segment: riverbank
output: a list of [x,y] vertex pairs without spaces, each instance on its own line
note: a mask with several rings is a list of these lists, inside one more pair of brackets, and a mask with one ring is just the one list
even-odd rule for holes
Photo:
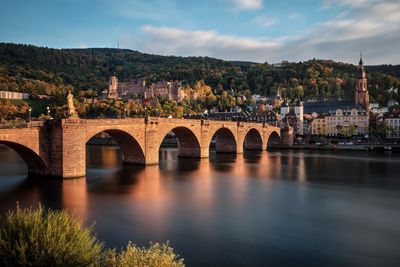
[[396,145],[397,146],[389,145],[323,145],[319,146],[315,145],[291,145],[293,146],[285,145],[280,145],[278,146],[274,146],[273,149],[277,149],[306,150],[313,150],[336,151],[338,150],[343,151],[389,151],[400,152],[400,146]]
[[[276,145],[271,148],[275,149],[308,150],[338,151],[336,150],[345,151],[387,151],[400,152],[400,145],[290,145]],[[110,138],[101,138],[95,137],[90,140],[89,145],[106,145],[117,146],[118,144],[114,139]],[[177,139],[170,137],[166,137],[163,142],[161,146],[164,147],[177,147]],[[212,146],[216,145],[213,142],[211,145]]]

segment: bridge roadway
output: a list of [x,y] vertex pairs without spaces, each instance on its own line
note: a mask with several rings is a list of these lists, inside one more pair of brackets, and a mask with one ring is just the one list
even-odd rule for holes
[[159,148],[166,135],[172,131],[178,139],[178,156],[185,157],[207,158],[209,154],[209,148],[211,141],[215,136],[216,144],[216,152],[231,153],[243,153],[243,149],[256,150],[266,150],[269,141],[280,142],[280,128],[273,126],[254,123],[206,120],[174,119],[149,117],[147,118],[108,119],[67,119],[48,121],[42,126],[13,129],[0,129],[0,143],[14,149],[23,159],[27,165],[29,174],[69,178],[86,176],[86,143],[98,133],[105,132],[115,139],[121,149],[124,163],[150,165],[159,163]]

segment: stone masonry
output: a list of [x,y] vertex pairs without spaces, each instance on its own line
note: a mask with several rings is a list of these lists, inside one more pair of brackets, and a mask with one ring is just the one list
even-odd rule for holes
[[145,165],[158,164],[159,160],[159,149],[163,140],[168,133],[173,132],[178,140],[178,156],[185,157],[207,158],[209,154],[209,147],[214,137],[216,142],[216,152],[229,153],[243,153],[243,149],[256,150],[266,150],[271,136],[273,135],[275,140],[280,138],[280,128],[273,126],[254,123],[206,120],[171,119],[150,117],[143,119],[138,118],[118,119],[68,119],[49,121],[44,126],[19,129],[0,129],[0,143],[8,146],[16,151],[26,162],[30,174],[55,176],[65,178],[83,177],[86,173],[86,144],[92,137],[101,132],[106,132],[119,144],[123,157],[123,162],[127,164],[141,164]]

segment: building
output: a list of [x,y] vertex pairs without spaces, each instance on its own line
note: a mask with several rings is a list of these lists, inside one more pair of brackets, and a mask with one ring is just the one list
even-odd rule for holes
[[285,116],[289,113],[290,109],[288,104],[285,100],[284,103],[283,101],[280,107],[280,115],[282,119],[286,117]]
[[30,95],[27,93],[16,92],[10,91],[0,91],[0,99],[13,99],[24,100],[29,99]]
[[244,112],[211,112],[206,115],[206,116],[208,119],[215,120],[222,120],[241,121],[247,121],[250,116],[250,113]]
[[150,86],[149,95],[145,97],[159,97],[165,99],[179,101],[181,101],[185,98],[197,97],[197,95],[195,96],[191,94],[187,96],[182,87],[182,86],[181,82],[177,81],[172,82],[168,82],[162,81],[164,82],[160,82],[154,83]]
[[304,112],[308,114],[316,113],[319,114],[327,114],[332,111],[334,111],[338,109],[350,109],[355,107],[354,102],[353,100],[324,100],[320,101],[316,100],[309,100],[304,103]]
[[107,98],[110,99],[117,99],[119,97],[118,90],[118,80],[116,76],[111,76],[109,80],[109,84],[107,94]]
[[147,84],[145,79],[130,80],[124,83],[119,83],[116,76],[111,76],[109,81],[108,90],[103,92],[103,97],[109,99],[115,99],[119,98],[124,99],[134,99],[139,97],[146,98],[152,98],[157,97],[170,100],[181,101],[186,98],[196,99],[198,95],[192,92],[186,92],[182,86],[181,82],[177,81],[169,82],[163,81],[151,84]]
[[304,133],[303,127],[304,121],[304,106],[302,101],[298,98],[295,103],[294,108],[294,112],[296,116],[297,122],[296,132],[294,132],[298,135],[303,135]]
[[361,135],[368,136],[369,128],[369,118],[368,114],[365,110],[361,109],[356,109],[354,108],[350,110],[346,110],[338,109],[334,112],[331,112],[325,116],[326,130],[326,134],[329,136],[344,136]]
[[384,122],[388,129],[386,133],[386,138],[391,139],[399,139],[400,137],[400,113],[395,113],[391,112],[384,115]]
[[248,116],[247,117],[245,113],[244,117],[246,120],[247,121],[252,122],[263,123],[274,126],[278,126],[280,122],[280,116],[272,110],[268,110],[264,111],[257,111],[253,112]]
[[369,99],[368,86],[366,74],[363,61],[362,59],[362,55],[361,54],[357,73],[357,79],[355,95],[355,104],[356,106],[360,106],[364,109],[368,111],[369,109]]
[[312,115],[308,114],[304,114],[303,130],[303,134],[306,136],[311,134],[311,124],[313,120],[313,119]]
[[311,134],[314,135],[321,135],[323,136],[327,135],[326,123],[326,119],[324,115],[321,114],[312,120],[311,125]]
[[286,101],[283,102],[280,109],[280,116],[283,122],[283,119],[287,118],[287,121],[292,128],[293,128],[295,136],[296,135],[304,135],[304,107],[303,102],[298,99],[294,102],[293,109],[290,109],[290,108]]
[[137,98],[138,96],[143,97],[144,93],[146,90],[146,80],[144,79],[138,79],[132,80],[132,79],[125,83],[121,83],[118,88],[120,97],[126,99],[133,98]]

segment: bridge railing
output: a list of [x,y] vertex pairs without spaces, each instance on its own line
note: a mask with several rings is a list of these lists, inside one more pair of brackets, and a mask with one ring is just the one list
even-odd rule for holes
[[64,125],[92,125],[111,124],[116,124],[120,125],[123,124],[142,123],[144,122],[144,118],[128,118],[124,119],[62,119],[61,122]]
[[145,123],[156,124],[161,122],[166,123],[180,124],[183,122],[186,124],[190,123],[191,124],[196,124],[200,122],[203,125],[211,123],[209,122],[213,122],[230,123],[237,124],[237,126],[252,125],[262,125],[266,127],[271,126],[266,123],[248,122],[244,122],[220,120],[195,119],[175,118],[148,117],[147,117],[145,118],[140,118],[110,119],[61,119],[63,125],[102,125],[106,124],[109,125],[115,124],[122,125],[120,124]]
[[10,121],[0,123],[0,129],[19,128],[40,127],[48,123],[57,123],[61,120],[61,124],[66,125],[108,125],[113,124],[117,125],[125,124],[127,125],[137,123],[152,123],[152,124],[161,122],[164,123],[172,123],[179,124],[183,122],[186,124],[195,124],[200,122],[203,125],[208,125],[212,122],[231,123],[235,123],[238,127],[242,127],[245,125],[262,125],[265,127],[271,126],[270,124],[264,123],[236,121],[199,119],[173,118],[149,117],[144,118],[128,118],[120,119],[116,118],[108,119],[100,118],[102,119],[81,119],[83,118],[71,119],[52,120],[42,121],[24,121],[26,120]]
[[0,129],[8,129],[21,128],[40,127],[44,125],[44,121],[32,121],[18,120],[14,120],[16,121],[11,121],[1,122],[0,125]]

